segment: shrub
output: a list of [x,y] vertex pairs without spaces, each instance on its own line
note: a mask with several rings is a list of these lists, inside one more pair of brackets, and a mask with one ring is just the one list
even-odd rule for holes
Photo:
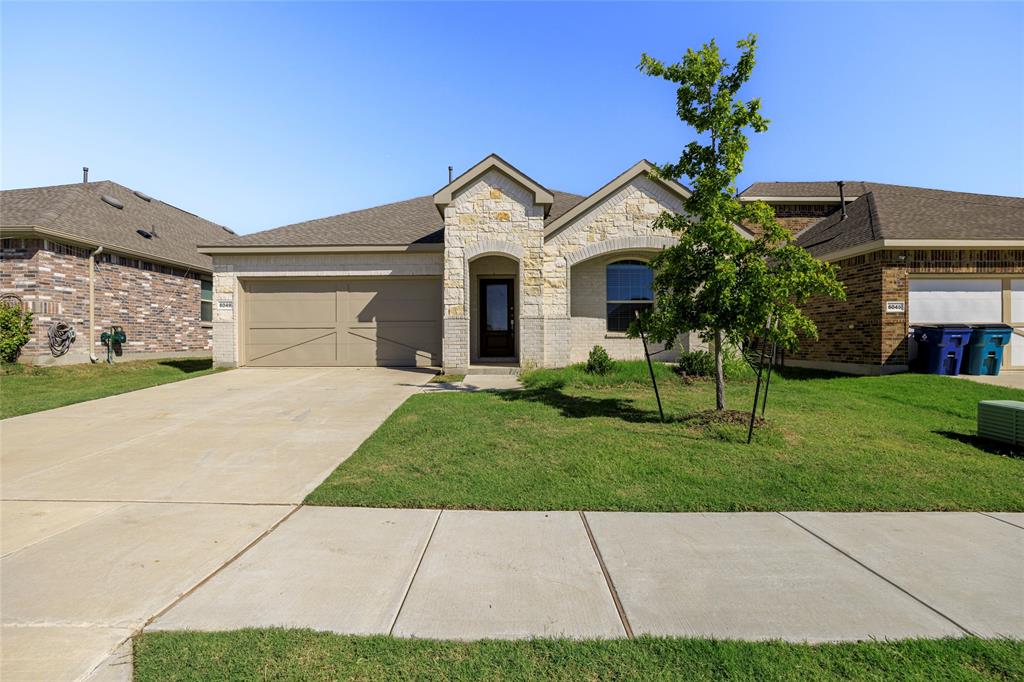
[[677,364],[679,372],[687,376],[694,377],[713,377],[715,372],[715,360],[713,354],[707,351],[699,350],[695,351],[685,351],[680,353]]
[[586,365],[586,373],[604,375],[613,369],[614,363],[609,357],[606,350],[601,345],[596,345],[590,352]]
[[[714,354],[707,351],[700,350],[696,351],[681,352],[677,364],[678,372],[686,376],[713,378],[715,374],[715,361]],[[754,373],[747,363],[733,350],[726,348],[723,358],[724,373],[727,380],[736,380],[754,377]]]
[[23,310],[20,306],[4,301],[0,301],[0,360],[5,363],[12,363],[16,361],[22,348],[30,339],[32,312]]

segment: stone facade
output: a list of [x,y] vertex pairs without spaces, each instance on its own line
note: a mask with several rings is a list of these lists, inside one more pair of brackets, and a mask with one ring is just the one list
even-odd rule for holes
[[470,263],[477,258],[496,255],[514,259],[518,265],[517,292],[517,330],[518,358],[522,365],[544,365],[544,208],[534,203],[533,192],[500,171],[491,170],[456,194],[444,210],[445,238],[443,286],[444,320],[443,356],[445,369],[465,369],[470,365],[471,345],[470,303],[472,279],[470,275]]
[[[628,259],[647,261],[661,249],[676,242],[670,231],[652,229],[652,223],[663,211],[682,212],[683,200],[660,184],[644,176],[638,176],[592,209],[548,238],[545,248],[545,312],[553,341],[548,344],[547,365],[559,366],[584,360],[594,345],[603,345],[613,358],[626,359],[643,357],[642,341],[607,331],[605,267],[611,262]],[[676,356],[673,352],[661,352],[658,358],[668,360]]]
[[516,291],[518,360],[522,366],[561,366],[584,359],[594,345],[603,345],[614,358],[642,357],[642,342],[606,332],[604,267],[611,261],[626,259],[646,260],[675,240],[668,231],[652,230],[651,223],[663,210],[682,211],[682,198],[645,176],[637,176],[588,211],[561,227],[556,233],[545,236],[543,207],[535,204],[532,192],[500,171],[492,169],[454,195],[445,212],[444,297],[444,365],[449,371],[464,369],[477,360],[474,290],[479,279],[478,268],[493,269],[495,256],[513,262]]
[[973,274],[1024,275],[1024,250],[951,250],[903,251],[891,250],[873,252],[835,262],[846,289],[847,300],[842,302],[826,299],[813,300],[804,309],[818,326],[819,341],[802,341],[799,351],[786,357],[797,364],[862,373],[888,373],[907,371],[909,352],[909,321],[906,313],[885,313],[886,301],[902,301],[908,312],[909,280],[915,274],[969,275]]
[[[106,348],[99,342],[100,334],[114,324],[122,326],[128,336],[122,350],[126,358],[208,355],[212,349],[211,324],[201,322],[201,273],[102,252],[97,260],[94,276],[95,308],[95,346],[92,352],[101,358],[106,356]],[[28,363],[88,362],[89,280],[89,250],[52,241],[28,239],[4,239],[0,256],[0,291],[18,294],[33,313],[32,338],[22,351],[21,360]],[[47,327],[55,320],[64,320],[75,328],[76,340],[67,355],[54,359],[48,347]]]

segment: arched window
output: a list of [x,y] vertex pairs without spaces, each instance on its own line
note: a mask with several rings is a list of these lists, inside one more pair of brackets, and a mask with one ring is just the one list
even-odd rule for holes
[[650,309],[653,305],[653,272],[647,263],[634,260],[624,260],[609,264],[606,269],[607,328],[608,332],[625,332],[635,317],[635,312]]

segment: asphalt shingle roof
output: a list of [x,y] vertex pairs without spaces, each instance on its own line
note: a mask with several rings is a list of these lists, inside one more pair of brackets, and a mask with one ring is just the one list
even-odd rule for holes
[[847,219],[842,221],[842,212],[838,211],[807,228],[796,242],[817,256],[881,239],[958,240],[977,240],[1024,239],[1024,198],[976,194],[863,182],[865,193],[847,205]]
[[[375,246],[443,243],[443,221],[430,195],[308,221],[301,222],[218,242],[208,242],[207,246]],[[552,191],[554,201],[545,222],[552,221],[586,198],[566,192]]]
[[[760,182],[754,183],[738,195],[742,198],[753,197],[789,197],[793,198],[808,197],[833,197],[838,201],[839,191],[835,181],[815,181],[813,182]],[[861,181],[844,181],[844,192],[847,198],[856,197],[866,192],[868,183]]]
[[[197,245],[214,241],[221,241],[232,234],[228,229],[154,198],[147,201],[132,190],[109,180],[46,187],[4,190],[0,194],[0,227],[38,227],[66,233],[89,244],[101,245],[113,251],[124,250],[162,260],[171,261],[206,271],[212,271],[212,257],[197,252]],[[122,204],[124,208],[118,209],[102,200],[102,196],[110,196]],[[140,228],[156,235],[149,240],[137,233]]]

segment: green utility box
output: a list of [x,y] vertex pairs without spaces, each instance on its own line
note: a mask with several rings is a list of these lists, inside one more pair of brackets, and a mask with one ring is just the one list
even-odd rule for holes
[[992,401],[979,401],[978,406],[977,428],[979,437],[1018,446],[1024,446],[1024,402],[1009,400],[994,400]]

